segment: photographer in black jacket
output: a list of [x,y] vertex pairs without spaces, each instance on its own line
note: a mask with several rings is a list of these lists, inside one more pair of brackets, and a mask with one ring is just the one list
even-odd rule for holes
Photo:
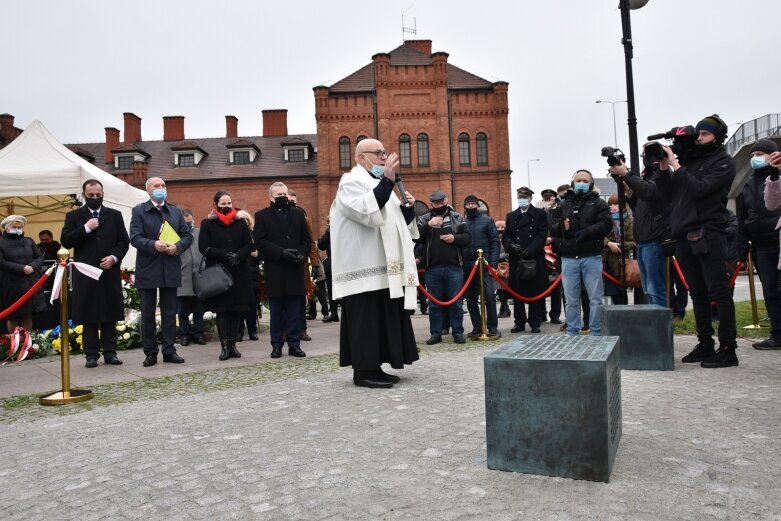
[[779,273],[777,266],[779,257],[779,235],[775,227],[781,216],[781,210],[772,211],[767,208],[764,201],[765,184],[768,178],[777,179],[779,175],[778,169],[770,166],[768,160],[771,154],[778,151],[776,143],[769,139],[759,139],[750,149],[750,165],[753,170],[737,200],[738,236],[738,256],[743,261],[747,260],[750,243],[760,280],[762,285],[765,304],[771,323],[770,338],[752,345],[756,348],[762,350],[781,348],[781,306],[777,284]]
[[633,175],[623,163],[609,169],[611,175],[622,177],[625,184],[632,192],[628,200],[634,216],[633,230],[643,290],[649,296],[649,303],[667,307],[665,275],[666,267],[665,258],[662,248],[662,242],[668,238],[669,229],[667,221],[671,191],[671,180],[669,168],[660,169],[660,164],[664,158],[664,151],[659,143],[653,142],[644,145],[642,154],[644,169],[640,175]]
[[[699,342],[693,351],[681,359],[685,363],[701,362],[701,367],[712,368],[737,366],[735,308],[729,289],[729,276],[726,269],[727,253],[727,239],[725,234],[728,218],[726,203],[729,190],[736,174],[735,162],[722,146],[727,134],[727,125],[715,114],[701,120],[695,127],[698,134],[694,147],[686,156],[683,167],[669,147],[664,147],[668,157],[660,164],[660,168],[672,167],[672,207],[670,218],[672,237],[677,240],[676,254],[691,294]],[[711,298],[717,302],[719,323],[719,349],[715,352],[711,319],[710,304]]]
[[586,289],[590,303],[589,328],[592,336],[601,336],[601,309],[604,292],[602,273],[602,251],[605,238],[613,227],[609,206],[594,189],[593,175],[588,170],[578,170],[572,179],[571,188],[561,202],[560,210],[554,217],[550,230],[550,234],[561,257],[564,290],[566,303],[565,312],[567,328],[566,332],[567,336],[579,335],[582,322],[580,311],[581,283]]

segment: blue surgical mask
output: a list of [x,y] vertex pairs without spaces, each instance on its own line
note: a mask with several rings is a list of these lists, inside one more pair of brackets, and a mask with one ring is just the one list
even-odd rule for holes
[[151,198],[158,202],[161,202],[165,200],[167,195],[167,192],[165,188],[160,188],[156,189],[153,189]]
[[384,165],[380,165],[374,164],[369,158],[369,162],[372,164],[372,168],[369,172],[372,176],[378,179],[379,179],[384,176]]
[[518,198],[517,200],[519,208],[527,208],[530,204],[530,199],[526,198]]
[[768,162],[766,156],[754,156],[750,158],[750,162],[751,168],[757,170],[768,166]]
[[584,193],[589,191],[589,189],[590,183],[586,182],[575,182],[574,185],[574,190],[577,192]]

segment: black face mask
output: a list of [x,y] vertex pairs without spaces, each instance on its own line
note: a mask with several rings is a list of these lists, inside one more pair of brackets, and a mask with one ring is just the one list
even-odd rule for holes
[[468,218],[473,218],[477,215],[478,211],[478,209],[476,208],[467,208],[466,210],[465,208],[465,213]]
[[447,211],[447,206],[443,206],[435,208],[431,207],[431,213],[436,216],[440,216],[444,215]]
[[713,141],[708,143],[694,146],[694,150],[693,157],[700,157],[707,156],[721,149],[722,143],[718,141]]
[[297,207],[297,203],[295,201],[291,200],[289,200],[289,203],[290,207],[295,207],[293,208]]
[[234,208],[230,207],[217,207],[217,211],[222,214],[225,215],[229,214],[232,209]]
[[275,197],[274,201],[274,205],[278,207],[279,208],[285,208],[290,206],[290,202],[287,196],[278,196],[280,197]]
[[85,202],[87,207],[91,210],[95,210],[99,209],[102,205],[103,199],[103,197],[99,197],[95,198],[85,198]]

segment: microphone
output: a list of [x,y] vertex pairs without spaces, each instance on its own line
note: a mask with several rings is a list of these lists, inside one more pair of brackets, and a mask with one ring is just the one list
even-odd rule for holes
[[399,191],[399,197],[403,206],[408,207],[410,206],[409,202],[406,196],[406,192],[400,174],[396,173],[394,182],[396,186]]
[[664,133],[659,133],[647,136],[648,141],[654,141],[659,139],[668,138],[669,138],[669,132],[662,132]]

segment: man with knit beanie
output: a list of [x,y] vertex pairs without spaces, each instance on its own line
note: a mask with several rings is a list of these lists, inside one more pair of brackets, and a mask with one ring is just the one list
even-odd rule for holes
[[[668,156],[660,163],[660,169],[673,168],[671,184],[672,195],[670,221],[672,236],[677,239],[676,256],[688,284],[694,309],[698,343],[694,350],[681,360],[685,363],[699,363],[706,368],[737,367],[735,309],[729,287],[729,276],[726,269],[727,253],[727,240],[725,232],[729,216],[725,203],[736,172],[735,162],[722,146],[727,135],[727,125],[715,114],[699,121],[695,127],[698,134],[694,145],[682,165],[669,147],[664,147]],[[718,334],[719,348],[715,351],[710,303],[712,298],[717,303],[719,326]]]
[[750,150],[749,166],[752,170],[737,201],[738,233],[738,252],[741,260],[746,261],[749,253],[749,243],[762,286],[765,304],[771,323],[771,330],[769,338],[752,345],[757,349],[762,350],[781,349],[781,301],[778,290],[779,233],[775,229],[781,215],[781,210],[770,211],[766,206],[764,199],[765,186],[768,178],[778,180],[779,170],[769,164],[769,156],[778,150],[777,144],[769,139],[760,139],[754,143]]

